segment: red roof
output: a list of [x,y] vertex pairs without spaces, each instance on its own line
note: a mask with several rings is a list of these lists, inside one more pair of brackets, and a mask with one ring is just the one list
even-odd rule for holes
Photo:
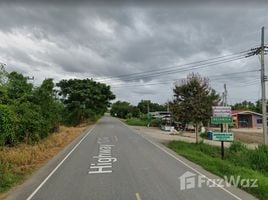
[[246,110],[232,110],[231,113],[231,115],[234,115],[244,111]]

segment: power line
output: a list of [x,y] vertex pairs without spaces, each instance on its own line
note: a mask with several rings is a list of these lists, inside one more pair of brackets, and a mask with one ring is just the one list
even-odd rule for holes
[[[204,60],[192,62],[180,65],[166,67],[163,69],[154,70],[139,72],[130,74],[126,74],[115,76],[111,76],[104,78],[98,78],[94,80],[104,81],[107,80],[107,81],[117,79],[124,79],[124,77],[127,77],[132,78],[132,76],[134,76],[133,78],[138,76],[142,76],[142,77],[146,74],[150,75],[150,74],[161,73],[173,72],[177,70],[181,69],[181,67],[185,67],[187,66],[194,65],[198,64],[205,65],[205,63],[210,61],[211,63],[215,62],[226,61],[229,59],[232,59],[240,57],[243,58],[248,54],[245,53],[248,53],[252,50],[245,50],[247,51],[242,51],[240,52],[227,55],[223,56],[220,56]],[[207,64],[209,64],[208,62]],[[228,58],[229,57],[231,58]]]
[[[240,60],[245,59],[244,55],[243,57],[240,57],[242,56],[230,59],[226,59],[213,62],[201,64],[201,65],[185,68],[173,70],[164,71],[160,73],[156,73],[140,76],[136,77],[132,77],[121,80],[122,81],[130,81],[139,80],[147,78],[150,78],[163,75],[164,72],[164,75],[174,74],[177,73],[191,71],[195,69],[199,69],[208,67],[213,66],[230,62]],[[121,82],[114,82],[116,81],[108,83],[106,81],[106,84],[110,84],[123,83]]]
[[[137,87],[142,86],[144,87],[154,85],[160,85],[171,84],[173,82],[182,80],[185,78],[180,78],[182,79],[178,79],[166,80],[160,81],[156,83],[146,83],[130,84],[123,84],[112,86],[112,88],[120,88],[120,86],[127,87]],[[240,75],[247,73],[257,72],[260,70],[246,70],[248,71],[244,71],[233,73],[222,74],[218,75],[214,75],[211,79],[209,78],[210,81],[214,80],[218,80],[222,78],[236,78],[240,77],[238,75]],[[232,77],[232,75],[237,75],[237,76],[236,77]]]

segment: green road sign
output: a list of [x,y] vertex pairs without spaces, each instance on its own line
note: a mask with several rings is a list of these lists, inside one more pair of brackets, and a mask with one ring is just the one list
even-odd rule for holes
[[212,140],[219,141],[230,141],[230,142],[234,140],[233,133],[229,132],[213,132],[212,135]]
[[212,118],[211,116],[211,124],[222,124],[226,123],[229,124],[233,123],[233,118],[231,117],[217,117],[213,116]]

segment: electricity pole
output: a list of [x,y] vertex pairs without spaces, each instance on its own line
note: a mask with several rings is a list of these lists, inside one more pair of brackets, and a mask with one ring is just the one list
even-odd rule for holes
[[262,99],[262,111],[263,115],[262,119],[263,123],[263,132],[264,144],[268,145],[267,128],[267,110],[266,105],[267,107],[266,96],[265,82],[266,80],[265,70],[264,61],[264,27],[262,27],[261,32],[261,81]]

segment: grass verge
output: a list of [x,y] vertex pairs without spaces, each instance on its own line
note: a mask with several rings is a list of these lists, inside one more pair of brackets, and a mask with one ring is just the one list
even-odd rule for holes
[[[254,150],[249,150],[245,148],[240,145],[235,144],[228,149],[225,153],[226,155],[225,160],[221,160],[220,155],[220,148],[201,143],[200,144],[188,143],[180,141],[173,141],[168,144],[169,148],[191,161],[196,163],[201,166],[205,169],[223,178],[226,176],[228,177],[233,176],[236,178],[240,176],[240,181],[238,187],[250,193],[258,198],[262,200],[268,200],[268,178],[267,173],[260,169],[255,169],[257,162],[251,164],[250,160],[252,155],[258,153],[262,147],[258,149]],[[246,187],[242,186],[241,179],[257,179],[258,187],[252,187],[254,188]],[[264,160],[259,160],[260,164],[263,164]],[[256,159],[256,156],[253,156],[253,159]]]
[[85,130],[89,126],[85,124],[77,127],[67,127],[61,126],[59,132],[52,134],[43,140],[39,144],[31,145],[21,144],[15,147],[1,147],[0,152],[0,194],[1,192],[0,199],[4,198],[7,194],[2,194],[7,191],[12,187],[20,183],[29,175],[35,170],[40,167],[46,162],[50,159],[71,142]]
[[126,124],[134,126],[147,126],[148,122],[142,119],[138,118],[128,118],[130,119],[126,119],[125,122]]

